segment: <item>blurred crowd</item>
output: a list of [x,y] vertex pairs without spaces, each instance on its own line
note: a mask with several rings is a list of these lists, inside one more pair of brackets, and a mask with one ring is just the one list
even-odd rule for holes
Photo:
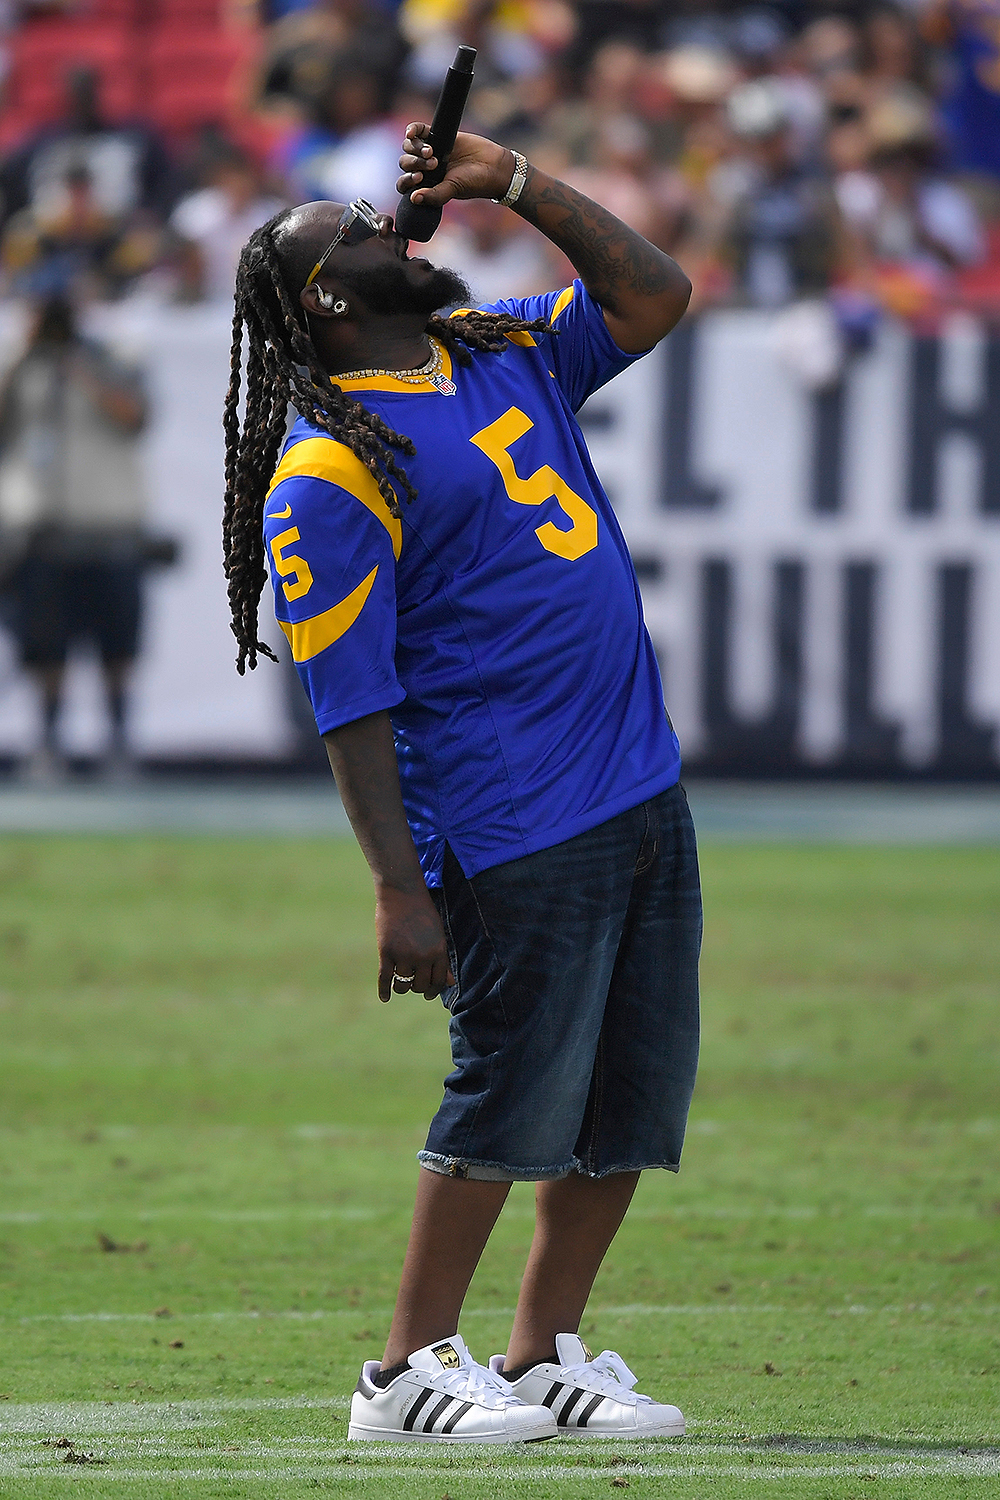
[[[143,574],[151,561],[169,561],[170,545],[149,541],[137,446],[146,416],[142,372],[87,334],[87,308],[131,299],[226,305],[241,247],[253,229],[289,203],[363,196],[392,211],[403,125],[431,117],[439,83],[460,42],[480,52],[465,127],[504,142],[605,205],[679,260],[694,282],[694,309],[730,305],[766,311],[784,363],[811,389],[830,387],[888,314],[928,328],[957,308],[1000,321],[1000,0],[401,0],[0,0],[0,293],[28,305],[24,348],[7,352],[0,390],[0,612],[38,689],[43,725],[33,771],[49,778],[61,767],[59,725],[66,654],[88,640],[101,659],[110,726],[108,766],[128,770],[127,685],[139,638]],[[451,205],[427,254],[461,272],[480,301],[547,290],[572,274],[550,245],[511,211],[482,201]]]
[[[466,126],[500,139],[602,202],[680,260],[695,282],[697,306],[726,303],[776,309],[818,299],[830,306],[842,333],[863,341],[882,310],[918,320],[958,304],[1000,314],[1000,0],[772,0],[765,5],[706,0],[427,0],[230,0],[199,0],[201,21],[250,39],[231,83],[184,137],[106,107],[98,68],[84,64],[67,71],[59,115],[11,143],[0,166],[0,258],[8,291],[38,295],[74,284],[88,295],[117,297],[135,291],[186,300],[227,298],[240,245],[255,226],[288,202],[362,195],[391,210],[401,129],[406,120],[429,116],[439,81],[459,41],[476,45],[480,59]],[[482,298],[534,292],[566,273],[539,237],[506,211],[480,202],[451,210],[431,254],[458,266]],[[38,24],[35,6],[7,2],[6,32]]]

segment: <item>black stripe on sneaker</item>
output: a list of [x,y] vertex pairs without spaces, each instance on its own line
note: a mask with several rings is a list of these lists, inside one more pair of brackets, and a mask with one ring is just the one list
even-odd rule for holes
[[585,1428],[590,1418],[605,1399],[603,1395],[596,1395],[580,1413],[576,1425],[580,1428]]
[[435,1422],[452,1403],[456,1399],[451,1396],[446,1394],[441,1399],[425,1419],[422,1425],[422,1429],[424,1433],[431,1433]]
[[583,1388],[576,1388],[564,1404],[561,1409],[557,1414],[557,1421],[560,1426],[568,1425],[568,1420],[571,1413],[585,1393]]
[[560,1392],[566,1388],[561,1382],[554,1382],[551,1386],[544,1398],[542,1404],[550,1408]]
[[449,1417],[440,1430],[442,1435],[446,1435],[450,1434],[461,1419],[472,1407],[474,1403],[468,1402],[463,1402],[455,1412]]
[[420,1393],[410,1408],[403,1423],[403,1430],[412,1431],[418,1415],[434,1392],[432,1388],[426,1387]]

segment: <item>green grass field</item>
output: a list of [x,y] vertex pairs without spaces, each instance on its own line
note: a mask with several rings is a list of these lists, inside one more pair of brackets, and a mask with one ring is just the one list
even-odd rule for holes
[[[704,1060],[682,1175],[648,1174],[599,1282],[583,1332],[594,1348],[618,1347],[650,1393],[680,1404],[691,1422],[687,1440],[636,1445],[561,1440],[525,1451],[347,1447],[347,1404],[360,1360],[379,1354],[406,1232],[418,1149],[448,1061],[443,1009],[408,996],[382,1008],[374,998],[370,886],[359,854],[348,841],[20,837],[0,843],[0,1494],[5,1496],[296,1497],[318,1492],[410,1500],[574,1499],[618,1490],[674,1500],[994,1496],[1000,1476],[1000,985],[1000,857],[996,850],[710,847],[703,851],[707,914]],[[479,1359],[502,1347],[531,1226],[530,1190],[516,1187],[475,1282],[463,1330]]]

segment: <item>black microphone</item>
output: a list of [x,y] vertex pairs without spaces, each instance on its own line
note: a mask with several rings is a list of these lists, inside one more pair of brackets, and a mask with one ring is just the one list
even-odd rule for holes
[[[439,184],[446,174],[450,154],[453,149],[471,86],[477,53],[475,48],[463,45],[458,47],[454,62],[448,70],[434,114],[429,141],[439,165],[432,171],[424,171],[422,181],[414,191]],[[425,204],[415,205],[407,195],[401,196],[395,217],[395,230],[405,238],[422,242],[429,240],[439,226],[442,214],[442,207]]]

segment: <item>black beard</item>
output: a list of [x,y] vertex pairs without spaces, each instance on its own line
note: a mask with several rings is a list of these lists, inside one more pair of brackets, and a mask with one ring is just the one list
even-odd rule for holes
[[378,315],[430,315],[445,307],[456,305],[468,305],[472,299],[469,287],[455,271],[445,268],[435,268],[432,275],[416,287],[408,280],[405,262],[400,261],[346,274],[338,270],[338,280],[362,299],[370,311]]

